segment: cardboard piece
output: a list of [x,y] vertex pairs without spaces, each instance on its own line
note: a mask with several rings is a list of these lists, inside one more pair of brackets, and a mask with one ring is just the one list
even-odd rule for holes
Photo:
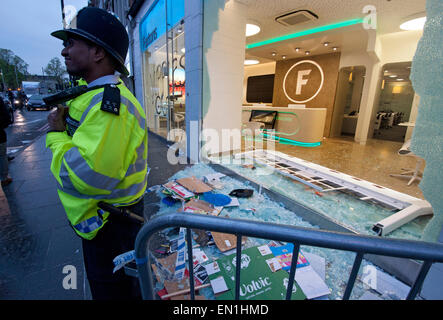
[[184,206],[184,210],[181,208],[178,209],[178,212],[182,210],[186,212],[205,214],[213,215],[214,216],[218,216],[222,208],[215,208],[209,203],[203,200],[197,199],[191,199],[191,200],[187,202]]
[[[236,248],[236,246],[237,236],[233,234],[222,233],[216,232],[211,232],[212,236],[217,247],[221,252],[225,252]],[[242,237],[242,244],[244,244],[246,240],[246,237]]]
[[[240,300],[284,300],[286,296],[286,292],[289,276],[286,271],[280,270],[272,272],[266,261],[274,258],[272,254],[263,256],[256,246],[241,251]],[[216,295],[216,299],[225,300],[233,300],[235,293],[236,254],[234,254],[217,259],[217,268],[212,267],[208,269],[206,265],[213,290],[220,293]],[[306,297],[300,287],[294,282],[292,297],[293,300],[304,300]],[[223,291],[224,287],[221,278],[223,278],[226,286],[229,290]]]
[[176,180],[178,183],[190,191],[194,193],[203,193],[207,192],[212,191],[212,188],[194,176],[190,177],[189,177]]

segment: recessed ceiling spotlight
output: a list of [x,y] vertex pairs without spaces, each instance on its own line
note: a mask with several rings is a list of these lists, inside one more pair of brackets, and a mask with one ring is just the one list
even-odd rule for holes
[[258,25],[252,24],[246,24],[246,37],[252,36],[259,33],[261,29]]
[[329,42],[325,42],[322,44],[326,47],[328,47],[330,43]]
[[294,51],[299,52],[300,50],[300,48],[298,47],[294,49],[296,50]]
[[284,55],[283,54],[282,59],[286,59],[286,56]]
[[390,78],[396,78],[398,76],[396,75],[389,75]]
[[271,54],[274,58],[276,56],[276,52],[272,52]]
[[426,21],[426,17],[420,17],[418,18],[412,19],[405,22],[400,25],[400,29],[405,30],[422,30]]
[[244,61],[244,65],[252,65],[259,64],[259,61],[254,59],[248,59]]
[[403,81],[405,79],[401,78],[398,78],[397,81]]
[[310,51],[306,51],[305,54],[305,55],[309,55],[310,53]]
[[337,51],[338,49],[338,47],[333,47],[333,49],[332,47],[333,51]]

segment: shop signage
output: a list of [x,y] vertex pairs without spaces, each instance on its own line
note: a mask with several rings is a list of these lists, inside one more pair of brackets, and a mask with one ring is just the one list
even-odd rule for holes
[[315,98],[322,89],[324,81],[324,73],[322,68],[317,62],[310,60],[302,60],[291,66],[284,76],[283,85],[283,90],[286,97],[291,101],[295,103],[305,103]]
[[184,16],[184,0],[160,0],[155,0],[147,12],[142,19],[139,25],[141,50],[143,52],[147,50],[156,40],[161,38],[166,32],[166,1],[167,1],[167,20],[169,27],[174,26],[182,20]]
[[150,44],[156,40],[157,40],[158,37],[157,32],[157,28],[155,28],[148,36],[143,39],[143,47],[145,48],[149,47]]

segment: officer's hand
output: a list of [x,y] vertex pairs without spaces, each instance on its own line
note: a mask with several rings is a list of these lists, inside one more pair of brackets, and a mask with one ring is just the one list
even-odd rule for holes
[[65,124],[65,119],[68,113],[69,109],[65,107],[62,107],[58,106],[56,110],[52,111],[48,116],[48,118],[49,130],[64,131],[66,123]]

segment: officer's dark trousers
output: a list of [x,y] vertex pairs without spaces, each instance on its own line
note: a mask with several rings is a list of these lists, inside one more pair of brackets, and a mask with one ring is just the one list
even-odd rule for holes
[[[120,254],[134,249],[135,239],[141,225],[126,219],[110,215],[109,220],[98,233],[94,239],[90,240],[83,239],[82,244],[86,272],[92,295],[93,300],[118,300],[141,299],[141,295],[138,280],[139,279],[125,275],[123,268],[113,274],[113,259]],[[138,203],[127,208],[138,215],[143,216],[144,203],[142,198]]]

